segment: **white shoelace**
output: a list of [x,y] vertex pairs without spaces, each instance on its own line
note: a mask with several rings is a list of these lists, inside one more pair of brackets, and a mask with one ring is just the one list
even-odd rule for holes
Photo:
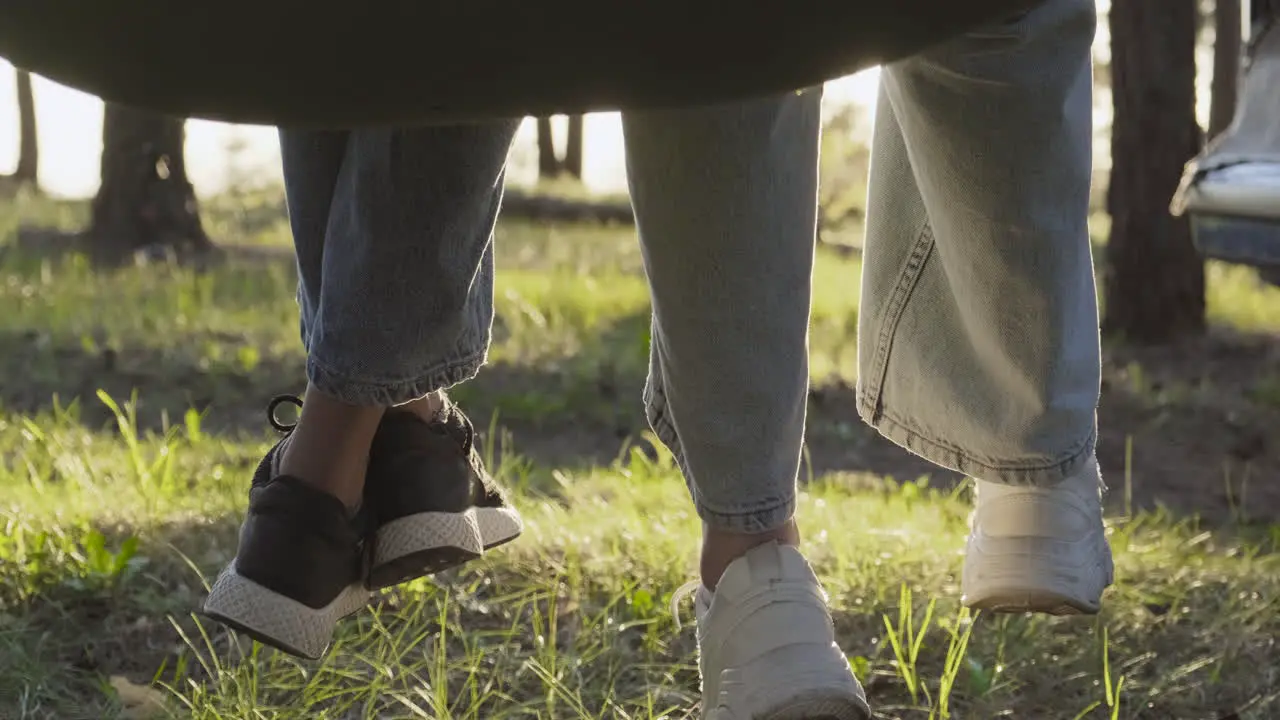
[[676,631],[680,631],[683,626],[680,619],[679,604],[691,596],[695,596],[702,586],[701,580],[692,580],[684,584],[675,590],[671,597],[670,608],[675,624]]

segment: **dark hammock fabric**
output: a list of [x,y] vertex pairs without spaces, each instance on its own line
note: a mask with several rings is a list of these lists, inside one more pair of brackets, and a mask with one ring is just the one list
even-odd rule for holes
[[317,3],[283,0],[229,0],[194,2],[175,0],[0,0],[0,55],[23,69],[109,100],[176,115],[244,123],[333,128],[386,124],[409,125],[596,110],[655,108],[712,103],[799,89],[911,54],[978,25],[1014,15],[1037,3],[1033,0],[788,0],[777,2],[711,2],[707,0],[375,0]]

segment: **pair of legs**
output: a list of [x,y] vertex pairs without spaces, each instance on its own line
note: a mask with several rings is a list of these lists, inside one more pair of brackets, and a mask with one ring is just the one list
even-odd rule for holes
[[[628,176],[653,297],[652,364],[644,402],[651,424],[685,469],[700,515],[709,523],[711,558],[718,557],[716,536],[787,534],[793,509],[808,387],[806,343],[815,228],[820,92],[812,91],[725,107],[625,115]],[[408,403],[435,402],[437,392],[474,377],[485,360],[493,317],[493,229],[501,199],[503,170],[516,121],[473,126],[339,133],[283,132],[281,138],[301,279],[299,294],[310,381],[307,405],[282,465],[354,505],[360,496],[359,473],[383,408]],[[705,573],[713,585],[727,558]]]
[[[471,456],[469,427],[460,429],[457,450],[421,452],[412,443],[450,434],[444,389],[473,377],[485,362],[493,317],[493,231],[502,196],[505,161],[518,121],[465,126],[332,132],[281,132],[281,147],[300,277],[301,330],[308,357],[308,388],[299,423],[260,467],[249,514],[237,559],[214,587],[205,609],[212,615],[275,645],[310,656],[323,651],[334,621],[362,600],[348,572],[319,583],[305,568],[322,562],[330,547],[271,514],[280,506],[322,506],[337,545],[371,535],[373,586],[405,579],[445,564],[429,552],[448,545],[464,559],[513,535],[485,529],[468,499],[497,492],[480,468],[471,483],[461,482],[457,455]],[[806,344],[814,251],[821,93],[809,91],[722,107],[627,114],[624,119],[629,179],[653,298],[652,366],[645,398],[648,419],[683,467],[708,532],[702,574],[709,586],[749,547],[773,539],[795,542],[793,514],[808,384]],[[280,613],[243,614],[240,598],[251,596],[259,606],[278,605]],[[458,502],[432,505],[435,494],[461,497]],[[360,562],[354,549],[343,563],[327,563],[331,568]],[[268,537],[275,538],[272,552],[253,550]],[[465,524],[481,525],[468,538]],[[307,617],[303,624],[277,617]]]
[[[966,601],[983,607],[1090,610],[1111,573],[1102,540],[1093,449],[1099,380],[1097,315],[1086,223],[1091,157],[1091,44],[1096,18],[1089,0],[1050,0],[1021,18],[973,33],[886,69],[875,134],[859,334],[859,407],[865,419],[897,443],[978,479],[979,503],[965,576]],[[724,107],[628,114],[624,118],[629,176],[654,306],[650,375],[644,398],[648,420],[679,461],[705,529],[698,606],[706,718],[860,718],[868,711],[838,647],[816,578],[800,555],[793,513],[808,382],[806,341],[814,244],[820,95],[808,92]],[[282,132],[282,147],[301,278],[299,295],[310,385],[300,424],[259,475],[259,497],[269,497],[275,478],[296,479],[298,499],[312,490],[340,507],[375,506],[372,536],[375,557],[420,558],[424,543],[384,554],[388,526],[419,537],[472,517],[466,501],[385,522],[386,508],[413,502],[383,498],[386,486],[432,485],[442,452],[425,459],[411,450],[412,438],[459,437],[459,457],[469,454],[468,431],[452,434],[440,391],[474,376],[485,358],[492,318],[493,230],[514,121],[464,127],[322,133]],[[248,530],[236,562],[214,588],[220,617],[271,640],[255,618],[232,617],[233,601],[274,583],[267,562],[253,562]],[[480,528],[468,547],[477,552],[515,535]],[[290,502],[282,497],[263,505],[258,517]],[[328,594],[303,604],[314,611]]]

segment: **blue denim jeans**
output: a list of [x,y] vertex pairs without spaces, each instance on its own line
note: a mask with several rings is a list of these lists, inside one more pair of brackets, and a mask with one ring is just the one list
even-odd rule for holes
[[1100,381],[1098,310],[1087,222],[1092,160],[1092,46],[1097,13],[1092,0],[1049,0],[1013,23],[985,28],[884,69],[873,141],[859,332],[858,408],[862,417],[890,439],[939,464],[987,481],[1017,484],[1051,484],[1075,472],[1094,452]]
[[[793,513],[808,389],[807,334],[815,237],[821,92],[808,91],[722,107],[627,114],[624,118],[628,176],[653,300],[652,362],[645,397],[648,419],[683,467],[700,515],[712,525],[757,532],[783,524]],[[505,158],[517,125],[516,121],[471,126],[322,132],[281,131],[287,195],[300,272],[299,296],[310,383],[320,391],[354,404],[395,405],[472,378],[485,361],[492,321],[494,223],[501,203]]]
[[[1097,311],[1086,222],[1090,170],[1092,2],[1051,0],[1014,23],[987,28],[885,69],[872,166],[859,333],[859,410],[883,434],[937,463],[990,480],[1017,483],[1055,483],[1092,453],[1099,380]],[[650,371],[644,399],[649,422],[680,463],[701,519],[713,526],[748,533],[783,524],[793,514],[808,390],[807,340],[815,234],[820,92],[808,91],[726,106],[623,114],[628,176],[654,308]],[[466,381],[484,364],[492,322],[494,224],[501,204],[505,161],[517,121],[466,126],[336,132],[280,132],[291,221],[298,255],[302,328],[312,386],[349,403],[391,406]]]

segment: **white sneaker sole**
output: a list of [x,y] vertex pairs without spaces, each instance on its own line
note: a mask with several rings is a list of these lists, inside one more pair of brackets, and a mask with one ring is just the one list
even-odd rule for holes
[[757,716],[756,720],[871,720],[870,709],[864,704],[860,704],[847,697],[833,697],[819,690],[800,695],[788,702],[786,706],[766,714]]
[[294,655],[315,659],[322,656],[331,642],[335,626],[342,619],[365,607],[372,594],[359,584],[349,586],[324,608],[312,608],[267,588],[239,574],[233,561],[218,577],[203,605],[203,614],[265,644]]
[[1074,544],[1043,538],[992,538],[978,534],[970,536],[964,565],[962,604],[972,609],[1006,613],[1040,613],[1052,615],[1096,614],[1100,610],[1102,593],[1114,580],[1114,569],[1110,546],[1099,530]]
[[833,644],[822,649],[809,645],[795,645],[778,649],[760,658],[744,669],[728,669],[721,674],[718,706],[705,713],[705,720],[870,720],[872,716],[865,694],[855,678],[842,651]]
[[512,541],[523,532],[523,523],[518,511],[510,507],[478,507],[459,513],[428,512],[411,515],[392,521],[380,527],[376,533],[368,586],[375,589],[388,587],[450,568],[481,557],[484,551]]

